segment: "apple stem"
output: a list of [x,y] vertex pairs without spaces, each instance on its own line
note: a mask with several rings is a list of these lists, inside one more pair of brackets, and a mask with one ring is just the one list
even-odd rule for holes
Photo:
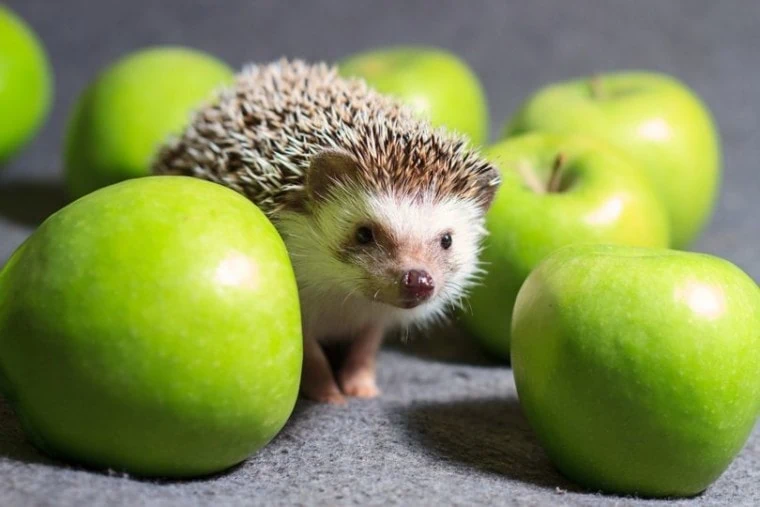
[[601,77],[597,75],[593,75],[589,80],[589,85],[590,91],[592,98],[597,99],[604,99],[604,94]]
[[545,193],[545,188],[542,182],[531,168],[529,164],[522,162],[517,164],[517,170],[524,182],[533,192],[541,194]]
[[564,153],[561,152],[555,157],[548,182],[546,186],[546,192],[551,193],[555,193],[560,191],[563,169],[565,165],[566,157]]

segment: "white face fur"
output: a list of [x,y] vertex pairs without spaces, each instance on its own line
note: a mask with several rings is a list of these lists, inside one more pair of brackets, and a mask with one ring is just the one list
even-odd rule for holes
[[[371,323],[386,327],[420,325],[442,318],[451,307],[460,304],[465,291],[479,274],[478,259],[481,239],[485,233],[482,212],[475,203],[457,198],[435,201],[430,197],[416,200],[396,195],[370,195],[356,188],[341,188],[310,213],[285,212],[277,221],[277,225],[288,247],[298,281],[305,326],[316,334],[350,332]],[[410,304],[404,300],[401,279],[410,270],[425,271],[432,280],[434,289],[423,301]],[[367,241],[366,229],[361,233],[356,232],[363,227],[371,231],[371,241]],[[442,238],[448,234],[451,241]]]

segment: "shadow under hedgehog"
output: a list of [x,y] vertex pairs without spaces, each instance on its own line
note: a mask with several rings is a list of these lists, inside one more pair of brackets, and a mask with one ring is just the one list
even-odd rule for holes
[[[499,171],[467,146],[465,139],[441,129],[435,130],[399,102],[370,89],[363,80],[340,77],[335,66],[284,60],[244,68],[231,86],[219,90],[215,100],[197,109],[185,130],[162,146],[152,167],[155,174],[194,176],[219,183],[248,197],[271,219],[287,246],[299,288],[303,324],[304,358],[301,391],[309,399],[342,404],[347,396],[372,397],[379,394],[375,378],[375,357],[384,336],[390,329],[424,325],[443,318],[450,309],[458,305],[479,274],[479,253],[485,232],[485,215],[500,184]],[[321,346],[332,340],[350,340],[344,364],[334,374]]]

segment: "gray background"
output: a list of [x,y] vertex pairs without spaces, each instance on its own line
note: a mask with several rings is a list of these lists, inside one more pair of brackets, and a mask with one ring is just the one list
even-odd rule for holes
[[[100,68],[129,51],[153,44],[181,44],[205,50],[235,65],[285,56],[330,60],[373,46],[402,43],[434,44],[457,52],[480,74],[490,101],[492,136],[525,96],[544,83],[590,72],[626,68],[647,68],[672,73],[687,82],[710,104],[724,140],[725,178],[714,221],[694,249],[727,257],[759,280],[758,224],[760,87],[760,3],[753,1],[548,1],[344,2],[156,1],[14,0],[9,5],[35,27],[50,53],[56,76],[56,97],[52,115],[35,141],[0,174],[0,261],[12,253],[41,220],[64,203],[59,181],[61,142],[67,114],[78,93]],[[554,472],[521,415],[509,369],[489,361],[464,337],[437,332],[410,346],[389,345],[381,356],[380,384],[385,396],[374,401],[354,401],[345,409],[300,403],[287,427],[272,444],[241,466],[215,478],[185,482],[152,482],[67,467],[40,456],[25,442],[13,416],[0,400],[0,505],[55,505],[354,504],[417,504],[624,505],[642,502],[584,492]],[[682,505],[760,505],[760,440],[754,436],[729,470],[706,493]]]

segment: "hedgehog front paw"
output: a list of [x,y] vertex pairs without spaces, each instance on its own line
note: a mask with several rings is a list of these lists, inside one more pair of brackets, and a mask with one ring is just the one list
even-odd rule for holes
[[335,405],[345,405],[346,400],[342,393],[336,387],[330,386],[302,386],[301,391],[304,397],[313,401],[323,403],[327,403]]
[[304,359],[300,389],[303,397],[314,401],[339,405],[345,404],[346,401],[335,380],[329,363],[322,349],[316,340],[308,339],[304,341]]
[[342,392],[347,396],[362,398],[374,398],[382,393],[377,386],[374,371],[368,370],[343,370],[339,376],[339,382]]

